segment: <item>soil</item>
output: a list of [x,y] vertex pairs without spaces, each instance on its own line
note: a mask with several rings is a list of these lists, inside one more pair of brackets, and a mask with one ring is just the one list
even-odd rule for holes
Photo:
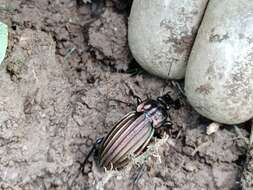
[[[84,176],[80,172],[80,163],[84,160],[96,139],[107,133],[116,121],[120,119],[125,113],[135,109],[134,95],[141,97],[156,97],[170,90],[176,98],[177,93],[169,82],[140,71],[139,67],[131,67],[134,62],[129,51],[127,41],[127,18],[129,14],[130,1],[110,0],[96,0],[85,3],[81,0],[0,0],[0,20],[9,26],[9,45],[6,59],[0,70],[0,190],[26,190],[45,189],[50,190],[117,189],[126,190],[132,188],[133,178],[138,172],[138,167],[134,164],[127,172],[120,171],[115,175],[97,168],[92,158],[86,167]],[[243,137],[248,137],[247,124],[239,126],[240,133],[232,126],[226,126],[211,135],[206,135],[206,127],[212,122],[203,118],[187,104],[178,109],[170,111],[173,127],[160,131],[157,136],[161,136],[165,132],[170,136],[158,149],[158,154],[149,156],[137,185],[135,189],[160,190],[166,189],[181,190],[221,190],[241,189],[240,180],[245,160],[246,143]],[[137,75],[128,74],[133,68],[137,71]]]

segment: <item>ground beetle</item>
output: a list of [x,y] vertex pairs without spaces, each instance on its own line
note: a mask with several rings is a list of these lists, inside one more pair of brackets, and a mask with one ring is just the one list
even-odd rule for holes
[[119,169],[127,165],[130,160],[130,155],[139,156],[147,146],[154,134],[155,129],[165,125],[171,125],[171,123],[168,119],[168,110],[172,107],[177,107],[179,103],[178,101],[173,101],[173,100],[168,93],[164,95],[157,98],[157,100],[150,99],[145,101],[141,101],[138,97],[138,105],[135,111],[129,113],[124,116],[112,129],[107,136],[99,139],[97,141],[83,163],[82,169],[84,169],[84,166],[88,159],[91,154],[95,151],[99,167],[114,168]]

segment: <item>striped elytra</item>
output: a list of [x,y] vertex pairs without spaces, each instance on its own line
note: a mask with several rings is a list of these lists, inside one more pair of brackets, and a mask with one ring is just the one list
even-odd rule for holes
[[166,108],[158,101],[153,100],[149,100],[140,104],[137,108],[137,110],[129,113],[124,116],[113,128],[103,140],[98,149],[98,162],[101,167],[111,168],[115,168],[119,169],[123,167],[129,163],[130,156],[136,156],[140,155],[149,143],[154,134],[155,128],[160,127],[164,123],[167,118]]
[[85,166],[88,161],[89,157],[95,152],[98,163],[100,167],[104,167],[108,169],[121,169],[131,161],[131,156],[135,157],[141,154],[145,150],[154,134],[155,130],[163,125],[171,125],[171,123],[168,119],[168,112],[171,107],[178,108],[180,107],[180,102],[173,100],[167,92],[165,95],[159,97],[155,100],[150,99],[142,102],[137,106],[136,111],[130,112],[123,117],[111,130],[106,137],[98,138],[94,144],[92,148],[86,157],[80,168],[83,174],[85,174]]

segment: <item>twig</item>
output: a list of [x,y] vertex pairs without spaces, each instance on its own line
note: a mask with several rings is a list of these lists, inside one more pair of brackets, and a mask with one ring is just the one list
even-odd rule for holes
[[208,145],[212,142],[209,141],[205,142],[200,145],[196,148],[195,149],[191,154],[191,156],[193,156],[204,147],[208,146]]

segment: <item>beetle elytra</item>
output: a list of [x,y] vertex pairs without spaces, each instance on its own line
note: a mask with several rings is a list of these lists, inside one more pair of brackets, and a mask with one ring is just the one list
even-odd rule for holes
[[113,168],[119,169],[123,167],[129,163],[131,155],[137,156],[141,154],[147,146],[154,134],[155,130],[163,125],[168,124],[172,124],[167,120],[168,116],[168,110],[171,108],[169,107],[177,105],[175,100],[174,102],[168,93],[164,95],[157,98],[157,100],[150,99],[139,103],[135,111],[130,112],[123,117],[112,129],[107,136],[98,140],[86,158],[83,164],[84,165],[87,161],[92,152],[96,151],[97,162],[100,167]]

